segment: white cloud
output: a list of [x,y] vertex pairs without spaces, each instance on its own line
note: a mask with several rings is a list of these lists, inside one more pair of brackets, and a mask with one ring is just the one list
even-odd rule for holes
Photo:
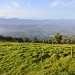
[[59,5],[60,1],[61,0],[56,0],[52,2],[50,6],[50,7],[54,7],[58,5]]
[[27,10],[0,10],[0,17],[2,17],[2,16],[6,18],[13,18],[14,17],[23,18],[27,17],[25,18],[40,18],[49,17],[49,15],[50,13],[43,12],[39,11],[41,12],[37,11],[39,12],[35,12]]
[[[72,12],[68,13],[68,11],[64,11],[62,12],[61,10],[59,14],[59,11],[55,13],[54,11],[52,12],[53,11],[47,12],[40,11],[36,12],[35,12],[27,10],[0,10],[0,17],[11,18],[17,17],[18,18],[29,18],[27,19],[31,18],[35,18],[38,19],[36,18],[41,19],[58,19],[56,18],[61,19],[68,19],[66,18],[71,19],[75,19],[74,14],[74,13],[70,15],[68,15]],[[65,14],[64,15],[64,13],[65,13]]]
[[4,5],[3,8],[4,9],[8,10],[12,8],[8,5]]
[[28,10],[24,11],[26,10],[0,10],[0,16],[9,17],[20,17],[18,18],[25,17],[31,17],[35,16],[35,13],[34,15],[32,11],[30,14],[30,11],[26,11]]
[[8,5],[5,6],[7,7],[5,8],[10,9],[10,6]]
[[19,4],[17,2],[13,1],[12,0],[12,4],[16,7],[19,7]]
[[75,0],[65,1],[67,0],[53,0],[51,4],[47,6],[49,8],[58,6],[63,7],[75,7]]

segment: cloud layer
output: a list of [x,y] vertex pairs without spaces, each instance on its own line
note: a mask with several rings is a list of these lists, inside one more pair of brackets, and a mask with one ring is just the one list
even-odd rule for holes
[[21,0],[23,1],[19,0],[9,0],[9,2],[3,4],[3,7],[1,4],[2,10],[0,7],[0,18],[2,16],[10,18],[8,17],[20,17],[18,18],[27,17],[34,17],[47,18],[45,19],[50,18],[63,18],[61,19],[66,18],[75,18],[74,14],[75,16],[75,9],[74,11],[75,7],[74,9],[75,5],[75,0],[35,0],[37,1],[33,0]]
[[47,6],[50,7],[54,7],[58,6],[63,7],[75,7],[75,0],[53,0],[50,5]]

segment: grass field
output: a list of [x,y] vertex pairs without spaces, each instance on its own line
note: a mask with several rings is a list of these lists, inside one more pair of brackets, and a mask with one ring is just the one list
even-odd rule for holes
[[[0,75],[75,75],[75,45],[64,44],[60,45],[62,44],[53,45],[40,43],[21,43],[5,42],[0,42]],[[73,59],[71,56],[71,48],[73,45]]]

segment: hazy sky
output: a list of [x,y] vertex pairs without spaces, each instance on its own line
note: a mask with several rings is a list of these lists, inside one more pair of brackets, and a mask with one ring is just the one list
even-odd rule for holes
[[4,17],[9,18],[13,17],[24,18],[28,18],[43,19],[75,19],[75,0],[0,0],[0,17]]

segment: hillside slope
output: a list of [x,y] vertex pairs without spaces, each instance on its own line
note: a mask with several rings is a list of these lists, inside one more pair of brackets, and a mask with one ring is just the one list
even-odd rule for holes
[[56,45],[44,44],[38,43],[40,44],[32,43],[16,43],[4,42],[0,42],[0,75],[75,75],[75,53],[73,53],[73,57],[74,56],[72,59],[70,54],[71,50],[71,46],[73,46],[75,50],[75,45]]

